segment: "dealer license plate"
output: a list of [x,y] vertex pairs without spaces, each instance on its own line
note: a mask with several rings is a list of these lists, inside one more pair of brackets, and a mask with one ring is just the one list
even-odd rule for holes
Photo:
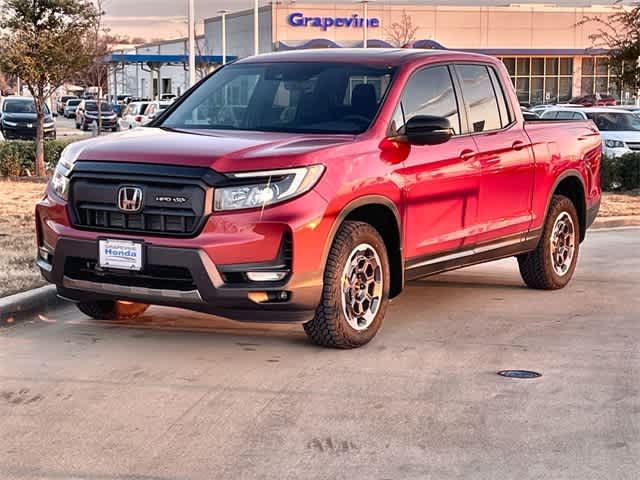
[[99,267],[119,269],[134,271],[138,271],[142,269],[142,243],[125,240],[105,239],[107,240],[99,240]]

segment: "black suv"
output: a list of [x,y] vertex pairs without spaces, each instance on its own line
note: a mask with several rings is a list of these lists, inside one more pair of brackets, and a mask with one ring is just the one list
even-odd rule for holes
[[76,110],[75,123],[76,128],[80,128],[83,130],[88,130],[93,124],[97,124],[99,118],[101,118],[102,129],[116,131],[118,130],[117,115],[110,104],[104,101],[99,104],[100,108],[98,108],[98,102],[94,100],[83,100],[78,106]]
[[[0,100],[0,130],[6,140],[18,139],[27,140],[34,140],[36,137],[36,131],[37,117],[34,99],[30,97],[9,96]],[[44,134],[44,139],[56,139],[56,127],[54,119],[47,105],[45,103]]]

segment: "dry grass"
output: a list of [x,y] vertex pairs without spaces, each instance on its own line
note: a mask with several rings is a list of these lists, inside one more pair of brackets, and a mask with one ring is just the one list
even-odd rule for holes
[[[34,264],[35,258],[35,241],[34,206],[41,196],[44,189],[44,184],[36,182],[26,182],[4,181],[0,180],[0,237],[0,297],[40,286],[45,283]],[[616,194],[608,193],[604,194],[600,213],[602,217],[617,216],[640,215],[640,189],[626,194]]]
[[640,216],[640,189],[636,189],[636,190],[622,194],[604,193],[599,216],[605,217],[618,216]]
[[35,265],[36,246],[35,237],[34,210],[36,202],[41,198],[44,187],[44,183],[4,181],[0,181],[0,236],[0,297],[40,286],[45,283]]

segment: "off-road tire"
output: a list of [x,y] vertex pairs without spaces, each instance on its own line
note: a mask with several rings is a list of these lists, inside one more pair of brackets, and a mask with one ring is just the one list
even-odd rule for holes
[[[535,250],[517,257],[520,272],[523,280],[528,287],[536,289],[553,290],[564,288],[569,283],[574,273],[579,255],[580,239],[580,224],[575,206],[569,198],[561,195],[554,195],[550,204],[540,240]],[[571,265],[564,275],[557,274],[554,270],[551,258],[551,238],[555,221],[564,211],[571,216],[575,229],[575,249]]]
[[[321,346],[343,349],[357,348],[366,344],[375,336],[380,327],[386,312],[389,300],[390,274],[388,255],[384,242],[377,230],[367,223],[352,221],[346,221],[341,225],[331,247],[324,272],[322,297],[315,314],[314,319],[304,324],[304,330],[312,342]],[[348,258],[354,248],[362,243],[366,243],[372,246],[380,258],[383,278],[383,289],[382,298],[374,319],[367,329],[359,331],[353,328],[348,323],[343,311],[342,304],[341,277]]]
[[143,314],[148,309],[149,305],[145,304],[130,302],[105,300],[107,301],[81,302],[75,305],[81,312],[90,317],[97,320],[131,320],[136,318]]

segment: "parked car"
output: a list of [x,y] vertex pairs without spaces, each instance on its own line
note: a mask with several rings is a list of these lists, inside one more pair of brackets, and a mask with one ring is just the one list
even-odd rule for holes
[[78,97],[74,95],[66,95],[62,96],[57,100],[55,109],[58,115],[64,115],[64,110],[68,101],[74,99],[78,99]]
[[143,125],[148,123],[156,117],[163,111],[167,109],[172,103],[171,101],[154,101],[149,104],[145,110],[142,122]]
[[[32,140],[36,139],[37,119],[36,107],[33,97],[28,97],[11,96],[9,97],[3,97],[0,101],[0,130],[3,136],[7,140]],[[56,139],[56,126],[55,121],[46,103],[44,106],[44,139]]]
[[548,110],[542,115],[542,119],[549,120],[567,120],[571,119],[578,120],[592,120],[600,132],[603,143],[603,151],[606,156],[613,157],[618,157],[633,151],[640,151],[640,118],[632,112],[622,109],[607,107],[593,107],[589,108],[571,109],[565,108]]
[[115,102],[110,103],[110,104],[117,117],[121,117],[124,109],[123,106],[123,104],[116,102]]
[[579,104],[565,103],[561,103],[559,104],[544,104],[533,106],[529,110],[535,113],[539,116],[543,114],[547,110],[554,108],[565,107],[583,107]]
[[99,119],[101,120],[102,129],[116,131],[119,129],[117,117],[110,104],[106,102],[100,102],[100,110],[98,107],[98,102],[94,100],[84,100],[77,106],[75,120],[75,127],[84,130],[88,130],[92,125],[96,125]]
[[640,106],[632,105],[626,105],[622,106],[616,106],[615,108],[624,110],[629,111],[633,113],[637,116],[640,116]]
[[[597,216],[600,200],[601,139],[592,121],[524,122],[508,73],[499,59],[471,53],[426,50],[328,49],[273,53],[242,59],[213,73],[151,125],[118,135],[71,143],[64,151],[36,215],[40,270],[64,298],[73,300],[81,311],[96,319],[132,318],[151,304],[178,306],[240,320],[302,323],[312,342],[329,347],[352,348],[367,344],[380,328],[390,299],[402,293],[405,281],[478,263],[516,255],[523,281],[533,289],[562,289],[572,278],[585,232]],[[225,95],[235,85],[250,85],[232,95]]]
[[76,112],[78,105],[83,101],[77,98],[75,99],[71,99],[67,101],[62,114],[66,118],[75,118]]
[[612,95],[606,94],[593,94],[589,95],[585,95],[577,97],[571,99],[570,103],[575,104],[579,104],[586,107],[601,106],[615,106],[617,103],[616,99]]
[[118,122],[121,129],[124,130],[132,129],[141,126],[145,121],[145,113],[151,102],[132,102],[127,105],[123,112],[121,117]]
[[536,113],[528,109],[521,106],[522,115],[524,120],[527,121],[539,120],[540,118]]

